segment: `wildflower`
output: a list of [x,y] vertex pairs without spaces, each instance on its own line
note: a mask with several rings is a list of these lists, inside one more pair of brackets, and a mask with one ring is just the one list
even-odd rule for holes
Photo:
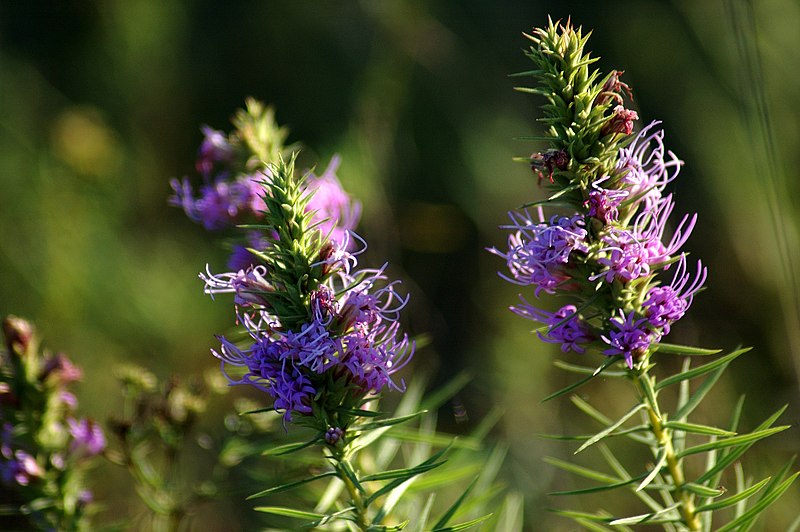
[[657,286],[650,289],[647,294],[647,298],[643,304],[644,313],[651,327],[663,329],[663,334],[669,334],[671,324],[680,319],[690,306],[694,295],[702,288],[707,276],[707,270],[698,260],[697,267],[697,273],[690,285],[691,274],[687,271],[685,254],[680,256],[671,285],[665,286]]
[[323,237],[337,243],[342,243],[346,238],[345,234],[354,229],[360,218],[360,204],[352,199],[344,190],[335,174],[341,159],[336,155],[331,160],[324,173],[318,176],[312,173],[307,176],[303,183],[303,187],[307,194],[311,195],[305,210],[312,214],[312,220]]
[[506,259],[512,278],[501,274],[502,277],[516,284],[536,286],[536,296],[542,291],[554,293],[556,286],[571,278],[566,268],[573,252],[588,252],[588,247],[585,241],[587,234],[582,217],[578,215],[571,217],[554,216],[549,223],[534,223],[527,214],[517,214],[508,213],[513,223],[505,227],[515,231],[509,237],[509,251],[504,254],[493,248],[490,251]]
[[631,193],[627,190],[612,190],[603,188],[598,185],[602,182],[606,181],[608,177],[595,181],[592,185],[592,189],[589,193],[589,197],[584,204],[589,210],[588,215],[598,219],[607,225],[613,221],[617,221],[619,214],[618,207]]
[[198,158],[196,162],[196,169],[199,174],[208,177],[213,173],[214,166],[219,163],[230,163],[234,155],[234,150],[224,133],[204,125],[202,129],[204,137],[198,152]]
[[595,339],[592,333],[577,313],[577,307],[573,305],[565,305],[554,313],[536,308],[523,299],[523,304],[511,307],[512,311],[523,317],[545,324],[547,328],[545,332],[538,331],[537,334],[541,340],[550,343],[560,344],[563,352],[572,351],[578,353],[585,353],[586,345]]
[[635,312],[632,311],[626,315],[623,311],[619,309],[619,315],[611,317],[608,322],[618,330],[609,330],[607,336],[601,334],[601,338],[611,347],[603,352],[607,355],[623,355],[628,367],[632,369],[634,357],[638,357],[645,353],[652,343],[659,338],[647,327],[647,318],[635,319]]
[[630,135],[633,131],[633,122],[639,118],[637,113],[635,111],[627,109],[621,105],[617,105],[614,109],[613,114],[609,120],[604,124],[600,134],[607,135],[617,133],[625,135]]
[[70,417],[67,421],[69,426],[69,430],[73,440],[70,448],[72,453],[78,456],[94,456],[99,454],[106,448],[106,440],[101,426],[92,420],[85,418],[78,420]]
[[680,170],[682,162],[673,152],[665,149],[664,142],[664,131],[656,128],[661,122],[653,121],[639,132],[628,146],[620,149],[616,167],[617,171],[622,175],[622,183],[628,187],[632,198],[639,197],[649,207],[660,198],[667,184],[676,178]]
[[602,105],[611,101],[615,102],[619,105],[623,104],[622,92],[624,91],[631,100],[633,99],[631,88],[625,83],[619,80],[624,71],[612,70],[602,88],[600,93],[595,100],[596,105]]

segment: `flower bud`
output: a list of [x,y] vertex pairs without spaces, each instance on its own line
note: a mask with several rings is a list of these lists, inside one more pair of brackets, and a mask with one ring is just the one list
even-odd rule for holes
[[9,353],[23,356],[28,350],[34,337],[34,330],[32,325],[28,321],[9,314],[3,321],[3,329]]

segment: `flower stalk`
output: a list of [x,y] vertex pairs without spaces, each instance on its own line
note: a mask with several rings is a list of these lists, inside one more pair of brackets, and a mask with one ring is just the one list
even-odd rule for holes
[[[569,365],[561,367],[589,376],[548,396],[547,400],[569,393],[613,366],[622,366],[614,372],[633,384],[639,402],[616,422],[581,400],[574,403],[606,427],[586,440],[577,453],[612,435],[625,435],[630,441],[648,445],[656,461],[638,476],[628,474],[615,457],[605,454],[606,460],[620,478],[596,470],[580,469],[590,478],[614,479],[597,489],[617,489],[638,482],[633,492],[652,510],[647,514],[620,518],[574,512],[565,514],[582,524],[632,525],[641,523],[662,524],[668,530],[711,531],[712,511],[724,509],[753,494],[740,484],[738,496],[710,502],[727,491],[719,488],[724,470],[758,440],[784,430],[787,426],[771,427],[777,414],[751,433],[738,434],[735,427],[725,429],[689,422],[687,418],[731,362],[748,350],[736,351],[705,364],[692,367],[691,358],[715,355],[718,351],[663,343],[673,325],[682,318],[707,280],[707,270],[699,260],[693,267],[682,249],[694,227],[698,216],[685,214],[671,231],[668,225],[676,204],[667,186],[677,177],[683,163],[664,145],[664,132],[655,121],[635,132],[639,114],[628,108],[634,92],[615,70],[603,76],[590,66],[598,60],[584,50],[588,38],[579,27],[550,21],[545,28],[536,28],[528,38],[534,43],[526,53],[536,67],[519,75],[535,78],[537,86],[518,89],[546,99],[542,107],[545,136],[522,137],[549,144],[546,149],[527,158],[540,185],[549,192],[547,198],[510,213],[508,248],[489,250],[506,261],[508,273],[499,274],[508,281],[533,290],[533,297],[554,296],[568,302],[554,312],[521,294],[521,302],[510,309],[518,315],[543,324],[536,332],[543,341],[560,345],[562,352],[599,353],[609,358],[598,367]],[[688,357],[681,372],[656,381],[658,358],[672,354]],[[684,456],[709,452],[708,469],[696,479],[687,478]],[[660,408],[657,396],[670,385],[680,385],[677,411],[671,415]],[[755,503],[749,512],[741,512],[722,528],[727,531],[752,522],[767,505]],[[786,477],[789,466],[764,496],[773,501],[789,487],[797,475]],[[627,422],[639,412],[644,412],[643,425],[626,427]],[[687,435],[708,440],[686,449]],[[702,375],[707,379],[692,391],[690,381]],[[657,501],[645,491],[659,492],[662,501]],[[546,218],[545,209],[556,212]],[[643,426],[650,435],[640,434]]]

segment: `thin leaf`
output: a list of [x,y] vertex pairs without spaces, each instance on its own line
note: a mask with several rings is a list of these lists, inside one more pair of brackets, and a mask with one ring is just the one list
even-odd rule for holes
[[[364,502],[365,506],[368,506],[380,496],[393,490],[408,480],[404,479],[396,479],[382,487],[367,498]],[[433,455],[425,461],[420,464],[417,467],[434,463],[448,451],[451,448],[448,446]]]
[[427,410],[422,410],[411,414],[370,422],[355,426],[354,429],[361,431],[365,431],[400,424],[418,417],[428,412]]
[[677,454],[678,459],[694,454],[745,444],[751,443],[778,433],[791,427],[787,425],[764,430],[723,439],[703,444],[688,448]]
[[623,481],[603,485],[589,488],[552,492],[548,493],[548,495],[556,496],[573,495],[578,495],[610,490],[631,485],[638,482],[647,476],[643,473],[642,475]]
[[[597,375],[598,368],[590,366],[585,366],[567,363],[557,359],[553,364],[560,369],[570,372],[581,374]],[[629,374],[624,371],[604,371],[603,376],[608,377],[625,377]]]
[[798,476],[800,472],[797,472],[783,482],[769,494],[765,496],[746,512],[736,519],[728,523],[716,532],[726,532],[738,529],[739,526],[747,523],[758,516],[761,512],[778,499],[792,484]]
[[718,368],[731,362],[736,358],[751,350],[751,348],[744,348],[733,352],[712,362],[697,367],[686,372],[671,376],[663,380],[656,384],[656,391],[667,386],[678,383],[685,380],[695,378],[711,372]]
[[688,482],[680,486],[681,490],[696,494],[704,498],[713,498],[718,497],[726,493],[726,489],[722,488],[711,488],[704,485]]
[[653,349],[663,354],[673,354],[691,356],[704,356],[717,354],[721,352],[721,349],[709,349],[673,344],[663,343],[659,343]]
[[624,518],[611,521],[607,524],[614,526],[644,524],[653,524],[681,522],[681,518],[680,516],[672,518],[663,518],[664,515],[671,512],[681,506],[681,503],[676,503],[657,512]]
[[249,496],[245,500],[249,500],[270,494],[289,490],[294,488],[316,480],[333,476],[337,476],[335,471],[329,471],[324,473],[298,481],[281,485],[267,489]]
[[465,449],[473,451],[479,451],[482,447],[481,443],[476,439],[469,437],[457,437],[449,434],[437,433],[425,434],[421,433],[417,430],[410,430],[397,427],[387,437],[401,441],[417,443],[425,443],[430,445],[439,447],[448,445],[452,443],[452,447],[458,449]]
[[617,362],[616,357],[611,357],[602,364],[592,373],[584,378],[561,389],[549,395],[540,401],[543,403],[560,396],[564,395],[583,385],[591,380],[601,373],[607,368]]
[[468,529],[490,518],[493,514],[491,513],[473,520],[455,525],[439,528],[434,528],[432,532],[454,532]]
[[576,450],[573,454],[577,454],[606,437],[615,430],[622,425],[635,414],[647,406],[641,403],[636,405],[627,413],[614,423],[588,440]]
[[362,493],[366,492],[365,488],[361,484],[361,482],[358,478],[356,474],[348,460],[341,460],[337,465],[341,472],[352,482],[356,489]]
[[438,529],[445,526],[449,520],[453,517],[455,513],[467,497],[474,487],[479,477],[477,475],[470,483],[466,489],[439,519],[433,526],[434,529]]
[[551,457],[545,457],[543,461],[558,468],[582,477],[587,478],[601,482],[613,483],[621,481],[622,479],[575,464]]
[[699,513],[704,512],[713,511],[732,506],[750,497],[759,491],[769,482],[772,477],[767,477],[767,478],[754,485],[749,488],[727,498],[708,504],[700,506],[695,510]]
[[667,458],[666,448],[662,448],[659,452],[657,460],[653,468],[650,472],[644,479],[637,487],[635,491],[639,492],[646,488],[655,478],[666,464]]
[[[720,473],[749,449],[753,443],[749,443],[729,450],[718,459],[715,464],[696,480],[697,483],[704,483],[711,479],[716,475]],[[785,405],[768,418],[760,425],[755,429],[758,431],[765,429],[773,424],[786,409],[789,405]],[[735,429],[738,424],[739,417],[741,413],[741,405],[743,405],[743,396],[736,406],[740,408],[735,409],[731,429]]]
[[254,510],[265,513],[282,516],[303,519],[321,519],[326,517],[326,515],[283,507],[266,506],[268,507],[255,507]]
[[317,438],[304,442],[286,444],[263,451],[261,455],[268,456],[280,456],[296,452],[311,446],[318,442],[322,441],[322,437],[318,436]]
[[737,433],[715,427],[697,424],[674,421],[669,421],[663,424],[664,427],[690,433],[707,435],[728,436],[735,436]]
[[381,481],[402,478],[407,479],[423,473],[440,466],[446,463],[446,459],[442,461],[429,464],[421,464],[412,468],[407,468],[391,470],[365,476],[360,479],[360,482]]
[[694,410],[705,397],[727,368],[729,364],[725,364],[712,372],[703,382],[685,403],[681,404],[673,417],[677,420],[681,420],[687,418],[690,413]]

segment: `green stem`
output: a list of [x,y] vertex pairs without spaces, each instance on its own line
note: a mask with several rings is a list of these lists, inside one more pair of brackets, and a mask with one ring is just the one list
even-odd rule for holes
[[683,488],[686,483],[682,461],[678,458],[673,445],[672,431],[664,426],[665,420],[662,415],[657,400],[656,394],[647,394],[643,381],[647,380],[651,391],[655,388],[655,378],[649,375],[646,368],[634,376],[634,382],[641,401],[646,404],[651,430],[656,439],[657,445],[664,450],[666,457],[666,464],[674,485],[675,492],[679,497],[681,503],[680,510],[685,524],[690,531],[697,532],[701,531],[701,523],[694,504],[694,496]]
[[366,531],[370,525],[367,516],[367,506],[363,495],[355,485],[346,471],[346,459],[340,451],[333,454],[335,462],[334,468],[338,476],[345,486],[351,499],[352,504],[355,509],[354,511],[357,525],[362,531]]

